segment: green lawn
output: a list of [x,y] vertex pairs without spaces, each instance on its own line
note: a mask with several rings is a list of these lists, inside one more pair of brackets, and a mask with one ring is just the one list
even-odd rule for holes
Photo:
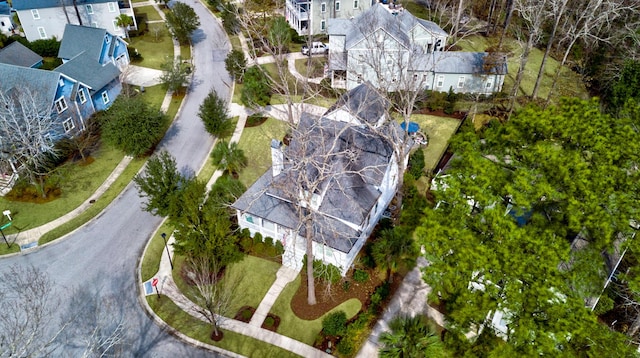
[[142,258],[141,269],[141,280],[146,281],[150,279],[158,272],[160,261],[163,255],[167,255],[165,248],[164,241],[161,236],[161,233],[166,233],[168,240],[173,230],[170,225],[165,221],[158,229],[147,247]]
[[342,310],[346,313],[348,319],[354,317],[360,310],[362,306],[361,302],[354,298],[342,303],[321,317],[315,320],[305,320],[298,318],[291,309],[291,300],[301,284],[301,278],[299,275],[295,280],[287,284],[271,309],[271,313],[277,315],[281,318],[281,322],[277,332],[279,333],[310,345],[312,345],[322,328],[322,319],[330,313]]
[[425,158],[425,171],[430,172],[435,168],[448,145],[449,140],[456,131],[460,123],[460,121],[454,118],[439,117],[430,115],[412,115],[411,120],[418,123],[420,126],[420,131],[428,135],[428,145],[424,148]]
[[[306,77],[313,78],[322,76],[324,72],[324,66],[327,62],[327,57],[312,57],[305,59],[295,60],[295,66],[296,70],[302,75]],[[311,65],[308,64],[309,60],[311,61]]]
[[[579,75],[566,67],[561,70],[560,78],[555,97],[564,96],[587,98],[588,93]],[[519,90],[519,95],[531,95],[544,52],[540,49],[534,48],[531,52],[525,70],[524,77]],[[522,52],[522,47],[515,39],[509,38],[505,40],[506,48],[510,50],[508,57],[508,74],[505,79],[504,92],[510,93],[513,87],[519,66],[519,58]],[[497,44],[498,39],[475,35],[462,40],[459,43],[463,51],[484,51],[491,46]],[[549,92],[552,80],[556,70],[559,66],[559,62],[549,56],[545,66],[545,75],[542,80],[540,87],[538,96],[541,98],[546,98]]]
[[[137,49],[143,58],[143,60],[139,62],[135,62],[136,65],[156,69],[161,69],[161,65],[173,56],[173,43],[168,31],[163,23],[153,23],[149,25],[149,31],[142,36],[138,36],[130,38],[129,43],[129,47]],[[154,29],[161,29],[156,38]],[[139,10],[136,7],[136,12]]]
[[199,341],[230,351],[249,357],[277,357],[279,358],[300,357],[288,351],[272,345],[231,331],[223,330],[224,334],[224,338],[219,342],[214,342],[209,338],[212,331],[211,325],[195,318],[189,315],[178,307],[169,299],[165,296],[156,297],[155,295],[147,296],[147,301],[156,314],[169,325],[184,334]]
[[80,165],[79,163],[67,164],[57,169],[55,176],[61,177],[61,184],[62,194],[60,198],[44,204],[10,201],[4,197],[0,197],[0,209],[12,211],[13,225],[4,231],[9,234],[34,228],[53,220],[73,210],[88,198],[104,181],[123,158],[123,153],[104,144],[93,156],[96,160],[88,165]]
[[271,165],[270,143],[271,139],[282,140],[288,128],[288,124],[272,118],[268,118],[262,125],[254,127],[245,127],[238,145],[244,152],[248,160],[248,166],[240,172],[240,181],[247,187],[254,183]]
[[138,7],[135,8],[135,14],[138,16],[142,16],[142,14],[146,14],[146,17],[148,21],[155,21],[162,20],[162,18],[158,13],[154,7],[150,5],[146,6]]
[[[237,286],[232,304],[228,310],[228,316],[234,316],[237,311],[243,306],[250,306],[257,308],[276,278],[276,273],[281,265],[271,261],[247,255],[242,261],[233,264],[227,267],[227,271],[234,277],[243,277]],[[193,301],[195,301],[192,293],[192,289],[182,278],[181,274],[184,263],[184,257],[178,255],[175,259],[173,277],[175,282],[180,291]]]

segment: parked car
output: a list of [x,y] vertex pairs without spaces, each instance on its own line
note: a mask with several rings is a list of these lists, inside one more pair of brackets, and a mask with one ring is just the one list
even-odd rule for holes
[[321,42],[313,42],[310,49],[307,45],[303,45],[301,51],[303,55],[309,55],[324,54],[328,53],[328,49],[329,50],[327,45]]

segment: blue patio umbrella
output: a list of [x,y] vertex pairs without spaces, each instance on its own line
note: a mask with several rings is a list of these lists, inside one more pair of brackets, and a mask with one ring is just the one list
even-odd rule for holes
[[408,123],[404,122],[400,124],[402,129],[407,131],[409,135],[410,134],[413,134],[419,131],[419,124],[415,122],[409,122],[408,125],[408,131],[407,128],[407,124]]

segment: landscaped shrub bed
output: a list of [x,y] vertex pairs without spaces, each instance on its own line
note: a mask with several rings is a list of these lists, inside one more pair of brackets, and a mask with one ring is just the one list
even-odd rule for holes
[[268,314],[261,326],[261,328],[276,332],[281,320],[279,316],[272,314]]
[[246,323],[250,322],[250,321],[252,317],[255,312],[255,308],[250,306],[242,306],[238,311],[234,317],[235,320],[241,321]]

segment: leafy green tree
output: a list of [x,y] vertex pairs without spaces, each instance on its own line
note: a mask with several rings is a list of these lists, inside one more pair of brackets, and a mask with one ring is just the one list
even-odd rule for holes
[[387,271],[386,276],[390,283],[393,279],[393,275],[404,262],[409,266],[414,262],[417,255],[417,248],[411,233],[401,227],[396,227],[389,229],[385,229],[380,232],[379,236],[372,245],[371,250],[371,254],[377,267]]
[[206,191],[205,184],[192,177],[187,182],[172,206],[171,215],[169,220],[176,230],[174,234],[176,241],[175,246],[176,252],[191,258],[199,258],[208,259],[213,267],[224,267],[231,263],[239,261],[242,257],[239,247],[239,240],[231,226],[230,215],[226,208],[222,208],[212,199],[206,199]]
[[234,35],[238,33],[240,29],[240,21],[237,14],[241,13],[242,9],[237,8],[235,4],[231,2],[227,2],[223,7],[222,11],[221,16],[223,27],[228,34]]
[[336,312],[331,313],[325,317],[322,321],[322,325],[324,334],[330,336],[339,336],[344,335],[346,329],[347,317],[344,311],[341,310]]
[[116,18],[116,24],[117,26],[122,28],[124,32],[127,39],[129,38],[129,30],[130,26],[134,24],[133,18],[125,14],[122,14],[117,17]]
[[254,66],[246,70],[244,77],[244,83],[241,94],[241,102],[245,105],[251,107],[269,105],[271,90],[268,81],[262,70]]
[[240,50],[233,49],[228,55],[225,61],[225,67],[229,74],[234,78],[237,83],[242,83],[243,81],[244,72],[247,66],[247,62],[243,52]]
[[222,175],[215,183],[209,193],[209,197],[221,208],[229,208],[231,204],[237,200],[246,190],[246,187],[238,180],[230,176]]
[[230,134],[233,129],[233,123],[231,119],[227,114],[227,104],[223,99],[218,96],[216,92],[212,90],[207,96],[200,106],[198,115],[202,120],[205,126],[205,129],[211,134],[215,136],[220,137]]
[[271,47],[274,48],[274,52],[277,54],[288,52],[288,45],[291,41],[291,28],[283,16],[277,16],[271,20],[269,28],[268,36],[269,42]]
[[[458,337],[481,328],[498,333],[486,320],[498,312],[504,313],[507,323],[506,332],[502,332],[507,344],[484,346],[483,349],[497,356],[563,355],[605,355],[607,343],[612,351],[628,353],[630,349],[622,336],[599,324],[595,316],[583,306],[585,299],[599,293],[594,288],[603,285],[599,269],[586,270],[571,250],[571,242],[579,233],[593,252],[612,251],[614,239],[632,236],[629,220],[636,217],[639,209],[637,164],[640,139],[630,118],[613,119],[601,113],[597,100],[562,99],[558,106],[544,109],[532,106],[517,113],[505,124],[496,123],[477,134],[467,126],[451,145],[457,156],[446,176],[435,179],[434,195],[438,204],[432,209],[428,209],[416,234],[430,257],[430,265],[424,269],[424,279],[448,306],[448,330]],[[624,245],[637,245],[628,239]]]
[[147,154],[152,150],[162,137],[166,128],[168,121],[166,115],[159,110],[151,107],[141,97],[127,97],[121,96],[115,101],[111,107],[100,116],[100,120],[102,133],[102,138],[108,143],[130,155],[138,157]]
[[176,200],[176,195],[179,195],[185,180],[178,170],[175,160],[168,152],[162,151],[156,156],[149,159],[147,163],[144,171],[134,177],[134,181],[139,191],[139,196],[147,198],[143,209],[156,215],[165,216],[169,215],[172,202]]
[[418,179],[424,175],[425,161],[424,151],[420,148],[419,148],[411,154],[409,158],[408,166],[408,170],[411,175],[416,179]]
[[623,109],[627,102],[631,99],[637,104],[640,105],[640,61],[626,60],[617,80],[613,84],[609,92],[605,98],[605,102],[609,104],[609,110],[613,113],[617,113]]
[[233,142],[228,144],[224,141],[218,141],[215,146],[211,154],[213,164],[220,170],[226,173],[237,174],[242,169],[247,166],[248,162],[243,150],[239,148],[237,143]]
[[187,86],[191,70],[190,65],[183,63],[180,57],[176,58],[168,58],[161,66],[163,73],[160,78],[161,81],[164,88],[171,91],[179,92]]
[[429,324],[422,316],[397,316],[389,324],[391,331],[382,333],[380,337],[380,342],[383,346],[380,348],[379,355],[382,358],[406,358],[429,357],[442,357],[446,356],[444,346],[433,325]]
[[190,41],[190,36],[200,25],[199,17],[191,6],[181,2],[176,2],[175,4],[166,15],[166,23],[173,37],[181,44],[188,44]]

